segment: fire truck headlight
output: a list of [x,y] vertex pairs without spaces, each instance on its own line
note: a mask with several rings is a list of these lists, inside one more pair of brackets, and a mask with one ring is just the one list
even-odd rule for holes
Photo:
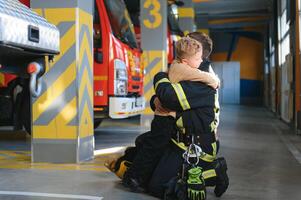
[[119,70],[116,70],[116,79],[119,80],[117,79],[122,80],[127,79],[127,74],[126,70],[121,69],[117,69]]
[[126,95],[127,93],[128,82],[128,78],[127,69],[125,64],[122,60],[116,59],[114,61],[114,94],[117,95]]
[[127,81],[123,80],[117,80],[116,82],[115,95],[126,95],[127,93]]

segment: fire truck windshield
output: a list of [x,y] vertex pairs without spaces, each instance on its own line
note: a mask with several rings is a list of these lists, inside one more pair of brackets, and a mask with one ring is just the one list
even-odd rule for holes
[[123,42],[129,45],[133,48],[138,48],[138,47],[135,35],[134,28],[127,10],[123,1],[117,0],[105,0],[105,5],[108,13],[111,26],[114,35]]

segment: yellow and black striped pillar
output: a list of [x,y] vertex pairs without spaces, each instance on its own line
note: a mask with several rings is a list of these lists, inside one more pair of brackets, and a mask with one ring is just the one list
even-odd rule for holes
[[46,72],[43,77],[43,90],[41,96],[32,100],[32,162],[47,162],[76,163],[93,158],[94,144],[93,115],[93,39],[92,31],[93,25],[93,0],[53,0],[49,1],[39,0],[31,0],[31,8],[59,28],[60,34],[60,55],[56,56],[54,61],[46,65]]
[[143,59],[145,68],[144,89],[144,94],[146,102],[146,108],[144,114],[147,115],[153,115],[149,105],[149,101],[154,93],[153,86],[153,78],[156,73],[160,71],[165,71],[167,68],[167,60],[166,56],[167,44],[167,0],[141,0],[140,11],[141,9],[141,34],[143,54]]
[[190,32],[192,32],[196,30],[195,23],[195,14],[193,5],[193,1],[191,0],[185,0],[184,2],[184,6],[178,8],[179,21],[179,25],[180,27],[183,31],[185,35]]

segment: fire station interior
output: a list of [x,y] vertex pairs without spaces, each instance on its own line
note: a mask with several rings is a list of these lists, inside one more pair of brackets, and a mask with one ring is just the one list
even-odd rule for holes
[[[296,200],[301,198],[301,93],[300,32],[301,0],[295,0],[71,0],[0,0],[0,199],[28,200],[45,199],[53,200],[72,199],[109,200],[146,200],[159,199],[147,191],[133,192],[105,164],[123,155],[126,148],[135,145],[135,138],[150,130],[154,113],[150,105],[151,98],[155,93],[154,76],[160,71],[166,72],[176,56],[176,42],[191,32],[203,32],[212,38],[213,49],[209,57],[211,67],[219,78],[218,98],[220,106],[219,123],[217,133],[220,144],[217,157],[224,157],[227,162],[228,187],[221,197],[215,197],[215,187],[206,187],[206,199],[243,200],[270,200],[281,199]],[[179,98],[181,106],[184,100]]]

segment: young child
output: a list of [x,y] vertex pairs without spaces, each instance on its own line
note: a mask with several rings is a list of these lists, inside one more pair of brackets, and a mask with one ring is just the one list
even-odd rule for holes
[[[206,84],[216,90],[219,86],[220,82],[217,76],[212,72],[205,72],[198,69],[203,60],[202,55],[203,54],[202,49],[202,44],[196,40],[187,36],[182,38],[177,42],[176,47],[176,58],[171,65],[168,71],[169,80],[173,83],[177,83],[181,81],[198,81]],[[175,112],[167,113],[157,101],[156,106],[160,108],[159,112],[157,108],[155,111],[155,115],[168,115],[175,116]],[[160,110],[163,110],[164,111],[160,113]]]
[[202,45],[196,40],[190,37],[186,36],[177,42],[176,47],[176,58],[169,68],[168,74],[169,78],[172,83],[176,83],[187,80],[193,81],[197,81],[202,82],[215,89],[219,86],[219,80],[215,74],[209,72],[205,72],[198,69],[203,60],[202,55]]
[[[170,143],[171,134],[176,131],[175,122],[175,112],[170,112],[162,107],[158,99],[153,98],[155,106],[153,104],[152,108],[155,109],[155,113],[154,118],[151,124],[151,131],[143,134],[136,139],[136,147],[128,149],[125,153],[125,155],[116,160],[107,163],[107,167],[123,180],[124,185],[135,191],[139,190],[140,187],[145,188],[152,173],[165,149],[166,145]],[[174,83],[185,80],[198,81],[202,82],[215,89],[219,86],[219,79],[213,74],[201,71],[198,68],[202,61],[202,44],[192,38],[184,37],[176,43],[176,51],[177,57],[170,67],[168,73],[170,81]]]

